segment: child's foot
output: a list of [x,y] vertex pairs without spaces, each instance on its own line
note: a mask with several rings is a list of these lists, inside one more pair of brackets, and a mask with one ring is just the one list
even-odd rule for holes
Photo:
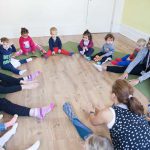
[[99,61],[98,60],[97,65],[101,65],[101,62]]
[[38,113],[36,117],[40,119],[44,119],[45,115],[54,109],[55,105],[52,101],[48,106],[43,107],[39,108],[36,109],[38,109]]
[[37,88],[39,85],[39,83],[30,83],[32,84],[28,84],[22,85],[22,90],[28,89],[26,90],[28,90]]
[[35,142],[30,148],[26,149],[27,150],[38,150],[40,145],[40,141],[39,140]]
[[39,76],[41,73],[41,71],[37,71],[27,76],[28,80],[28,81],[32,81],[36,79],[35,78]]
[[84,54],[84,58],[89,61],[91,61],[91,57],[89,57],[85,55]]
[[79,52],[81,53],[79,54],[84,55],[85,51],[84,50]]
[[23,75],[27,70],[21,70],[20,72],[19,70],[19,75]]
[[30,62],[34,59],[31,58],[26,59],[27,62]]
[[0,121],[3,117],[3,114],[0,114]]
[[101,65],[93,64],[96,69],[101,72],[102,70],[103,72],[103,69]]
[[67,102],[63,104],[63,110],[72,122],[73,119],[77,119],[78,118],[73,110],[73,109],[70,103]]
[[15,114],[14,116],[9,122],[5,123],[5,125],[6,129],[12,126],[16,123],[18,117],[19,116]]
[[118,64],[118,61],[114,60],[113,61],[112,59],[111,64],[116,65]]
[[69,56],[73,56],[74,54],[74,52],[70,52]]

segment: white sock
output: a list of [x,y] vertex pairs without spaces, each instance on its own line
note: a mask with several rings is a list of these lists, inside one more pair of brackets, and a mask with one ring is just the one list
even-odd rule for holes
[[33,60],[32,58],[25,59],[27,60],[25,61],[29,62]]
[[0,146],[3,147],[8,140],[16,133],[16,130],[18,126],[18,123],[15,123],[12,128],[3,135],[0,139]]
[[21,70],[20,72],[19,70],[19,75],[23,75],[27,70]]
[[40,145],[40,141],[39,140],[35,142],[32,146],[25,150],[38,150],[38,149]]
[[24,82],[25,81],[28,81],[28,77],[26,76],[27,77],[23,77]]
[[3,114],[0,114],[0,121],[3,117]]

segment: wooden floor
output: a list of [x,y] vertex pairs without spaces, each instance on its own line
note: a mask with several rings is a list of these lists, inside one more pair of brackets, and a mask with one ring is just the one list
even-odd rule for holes
[[[30,63],[26,65],[22,66],[22,68],[27,68],[28,70],[27,74],[31,73],[37,70],[41,70],[43,74],[37,78],[40,84],[39,88],[33,90],[27,91],[23,91],[7,95],[7,98],[13,102],[22,105],[30,107],[34,107],[41,106],[49,104],[50,101],[54,101],[57,105],[53,112],[49,113],[43,121],[38,121],[37,119],[29,117],[19,117],[18,121],[19,125],[16,135],[8,142],[6,146],[7,150],[23,150],[29,146],[37,140],[40,140],[41,142],[40,150],[83,150],[82,142],[79,137],[74,128],[62,110],[62,106],[64,102],[69,101],[73,106],[77,114],[82,121],[83,122],[94,130],[96,133],[109,136],[106,127],[102,126],[95,128],[90,124],[87,117],[83,114],[82,108],[89,106],[91,102],[97,105],[101,108],[107,105],[111,105],[110,96],[111,88],[113,81],[117,79],[119,75],[115,74],[106,72],[100,73],[93,67],[92,63],[85,60],[76,53],[73,57],[69,57],[60,55],[51,57],[47,60],[40,58],[36,58]],[[131,52],[135,45],[134,42],[119,34],[115,34],[116,40],[115,42],[117,49],[128,52]],[[105,34],[95,34],[93,38],[95,45],[100,47],[102,45]],[[62,42],[72,41],[79,42],[82,36],[62,36]],[[147,100],[140,92],[135,89],[135,94],[142,102],[145,106],[147,104]],[[41,45],[47,45],[48,37],[42,37],[34,39]],[[5,122],[11,116],[5,115]],[[12,41],[17,45],[17,40],[15,39]]]

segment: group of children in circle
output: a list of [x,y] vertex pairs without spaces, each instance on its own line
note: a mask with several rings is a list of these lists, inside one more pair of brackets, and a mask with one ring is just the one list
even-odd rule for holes
[[[133,95],[133,87],[129,83],[124,80],[117,80],[114,84],[112,88],[112,99],[114,106],[101,111],[96,107],[88,112],[90,119],[91,123],[94,125],[106,124],[110,131],[112,143],[105,137],[96,135],[94,132],[81,122],[75,113],[71,104],[66,102],[63,106],[64,111],[74,126],[82,139],[85,140],[86,146],[85,150],[98,150],[102,149],[106,150],[117,149],[131,149],[131,150],[135,148],[141,150],[150,148],[150,130],[149,125],[144,117],[144,109],[142,105]],[[20,65],[29,62],[33,60],[30,58],[19,60],[15,59],[14,57],[22,55],[28,56],[30,52],[34,54],[36,50],[40,50],[44,58],[48,58],[49,56],[57,54],[57,53],[62,54],[69,56],[73,56],[74,52],[70,52],[62,48],[62,44],[61,40],[57,35],[57,28],[53,26],[50,30],[51,36],[49,40],[49,50],[47,51],[39,45],[33,41],[29,35],[29,31],[25,28],[21,28],[21,36],[19,40],[20,48],[18,52],[12,43],[11,45],[9,39],[5,37],[1,38],[0,53],[1,68],[12,72],[19,75],[23,75],[26,71],[17,69]],[[146,44],[146,40],[140,38],[137,42],[138,47],[134,51],[132,54],[125,55],[123,58],[117,58],[116,60],[112,60],[114,55],[115,49],[114,43],[115,37],[110,33],[105,36],[105,43],[99,53],[93,55],[94,51],[92,38],[92,34],[87,30],[83,33],[83,37],[80,43],[77,47],[79,52],[83,57],[89,61],[94,60],[92,61],[97,62],[93,65],[100,70],[99,66],[109,61],[114,65],[123,66],[128,66],[134,59],[139,51],[144,48]],[[16,131],[18,124],[16,123],[18,115],[14,115],[14,117],[8,122],[0,124],[0,131],[4,131],[10,127],[13,126],[11,130],[7,132],[3,138],[0,138],[0,146],[2,147]],[[26,113],[24,116],[31,116],[43,119],[48,112],[52,111],[54,107],[54,103],[49,104],[51,105],[40,108],[23,108]],[[37,72],[35,73],[23,78],[19,79],[19,84],[27,84],[24,82],[32,81],[41,73]],[[39,149],[40,143],[38,140],[33,146],[27,150],[34,150]],[[22,89],[30,89],[30,86],[21,86]],[[133,134],[128,134],[126,130],[132,131]],[[142,137],[134,138],[133,137],[134,133],[137,137],[139,135]],[[134,126],[130,126],[131,119]],[[122,127],[124,123],[126,125],[126,129]],[[12,58],[13,51],[15,53]],[[140,127],[138,131],[137,130],[138,127]],[[128,139],[124,138],[128,136]]]

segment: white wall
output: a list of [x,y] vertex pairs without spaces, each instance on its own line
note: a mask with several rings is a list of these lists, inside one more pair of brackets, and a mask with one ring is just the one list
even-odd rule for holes
[[20,36],[20,28],[22,27],[26,27],[29,29],[31,37],[32,36],[44,36],[49,35],[49,27],[54,26],[58,27],[59,33],[60,34],[80,34],[86,29],[86,25],[87,1],[89,0],[1,0],[0,3],[0,37],[2,36],[6,36],[11,38]]

